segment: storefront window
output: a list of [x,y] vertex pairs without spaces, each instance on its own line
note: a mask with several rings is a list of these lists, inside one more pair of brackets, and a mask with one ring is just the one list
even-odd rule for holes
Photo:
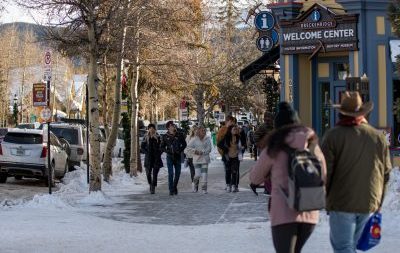
[[349,75],[349,64],[347,63],[336,63],[335,66],[335,80],[346,80],[346,79]]

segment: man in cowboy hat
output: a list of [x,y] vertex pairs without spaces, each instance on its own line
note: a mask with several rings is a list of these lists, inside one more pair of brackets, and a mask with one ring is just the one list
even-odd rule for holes
[[322,140],[322,149],[325,156],[327,167],[327,204],[326,209],[329,213],[330,231],[330,239],[332,247],[335,253],[355,253],[358,240],[365,224],[372,213],[379,211],[382,205],[386,186],[388,182],[390,172],[392,167],[387,143],[384,135],[380,133],[368,123],[365,117],[373,108],[373,103],[369,102],[363,103],[358,92],[346,92],[342,94],[341,104],[332,106],[339,111],[339,120],[334,128],[327,131]]

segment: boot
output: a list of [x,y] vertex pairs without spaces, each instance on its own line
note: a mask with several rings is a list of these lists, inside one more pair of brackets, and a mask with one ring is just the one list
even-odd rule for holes
[[233,188],[232,192],[236,193],[236,192],[240,191],[238,189],[238,186],[234,185]]
[[150,187],[150,192],[151,194],[155,194],[155,187],[156,186],[152,185]]
[[226,192],[228,192],[228,193],[232,191],[232,185],[227,185]]

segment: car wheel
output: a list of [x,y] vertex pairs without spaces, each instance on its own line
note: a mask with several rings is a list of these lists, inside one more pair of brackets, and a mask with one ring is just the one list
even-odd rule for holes
[[59,178],[63,178],[65,175],[69,170],[69,163],[68,158],[65,163],[65,167],[63,175]]
[[[51,164],[51,168],[50,168],[52,173],[50,174],[52,175],[51,180],[51,187],[55,187],[55,176],[54,165],[55,167],[54,160]],[[45,183],[48,188],[49,185],[49,181],[47,176],[45,179]]]
[[0,173],[0,183],[6,183],[7,179],[7,174],[5,173]]
[[22,180],[23,176],[19,175],[17,175],[13,177],[17,180]]

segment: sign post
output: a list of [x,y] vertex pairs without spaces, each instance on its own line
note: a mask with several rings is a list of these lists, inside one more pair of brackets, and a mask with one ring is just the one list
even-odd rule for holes
[[50,92],[51,90],[50,83],[52,71],[51,68],[51,52],[52,51],[48,50],[45,52],[44,59],[44,73],[43,78],[46,82],[46,99],[45,104],[48,108],[43,109],[41,113],[42,119],[47,121],[47,153],[48,151],[47,158],[48,176],[49,194],[52,194],[52,178],[53,178],[52,174],[53,172],[51,167],[50,147],[51,149],[50,140],[50,124],[52,113],[50,109]]

